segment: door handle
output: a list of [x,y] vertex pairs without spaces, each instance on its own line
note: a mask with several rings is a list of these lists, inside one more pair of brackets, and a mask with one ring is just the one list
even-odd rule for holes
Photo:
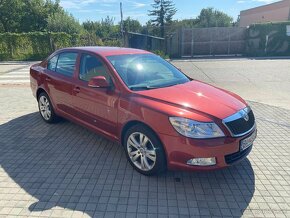
[[51,78],[50,77],[46,77],[45,80],[47,81],[51,81]]
[[80,87],[75,87],[73,90],[74,92],[79,93],[80,91]]

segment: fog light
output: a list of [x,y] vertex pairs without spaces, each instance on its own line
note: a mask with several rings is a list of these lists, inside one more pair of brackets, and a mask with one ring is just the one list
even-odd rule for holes
[[194,158],[187,161],[188,166],[189,165],[202,166],[211,166],[216,165],[216,159],[215,157],[212,157],[208,158]]

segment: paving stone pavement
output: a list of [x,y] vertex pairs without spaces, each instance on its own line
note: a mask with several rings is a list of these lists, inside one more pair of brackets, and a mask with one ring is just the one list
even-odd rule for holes
[[121,146],[68,121],[63,121],[54,125],[49,125],[43,122],[38,114],[36,101],[32,98],[30,89],[23,87],[0,87],[0,217],[242,217],[290,217],[290,111],[254,102],[249,102],[255,112],[258,128],[258,136],[251,153],[248,158],[239,164],[226,169],[212,172],[168,172],[158,177],[147,177],[135,172],[127,161]]

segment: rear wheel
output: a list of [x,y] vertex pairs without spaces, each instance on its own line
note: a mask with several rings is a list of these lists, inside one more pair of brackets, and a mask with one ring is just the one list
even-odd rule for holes
[[143,125],[138,124],[128,129],[125,135],[124,142],[124,146],[126,154],[128,160],[135,170],[145,175],[149,175],[160,174],[166,170],[166,160],[164,150],[162,145],[160,141],[152,130]]
[[58,121],[58,117],[55,113],[52,105],[50,100],[48,96],[45,92],[43,92],[39,94],[38,99],[38,105],[40,114],[44,121],[48,123],[56,123],[54,122]]

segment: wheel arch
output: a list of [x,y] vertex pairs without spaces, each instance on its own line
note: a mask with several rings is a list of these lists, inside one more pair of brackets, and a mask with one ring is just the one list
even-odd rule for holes
[[124,146],[124,139],[126,132],[130,127],[140,124],[151,130],[153,134],[154,134],[161,144],[163,148],[165,153],[166,161],[167,163],[167,152],[165,147],[162,141],[154,129],[153,129],[147,124],[141,121],[135,120],[134,120],[127,122],[123,127],[121,133],[121,139],[120,141],[122,146]]
[[153,129],[148,125],[143,122],[136,120],[130,120],[132,121],[128,121],[123,127],[121,131],[121,139],[120,141],[123,146],[124,140],[125,135],[127,131],[127,130],[133,126],[140,124],[147,127],[148,128],[152,131],[157,135]]
[[48,95],[49,94],[45,91],[46,90],[41,87],[40,86],[37,90],[36,95],[37,100],[38,100],[40,93],[44,92]]

